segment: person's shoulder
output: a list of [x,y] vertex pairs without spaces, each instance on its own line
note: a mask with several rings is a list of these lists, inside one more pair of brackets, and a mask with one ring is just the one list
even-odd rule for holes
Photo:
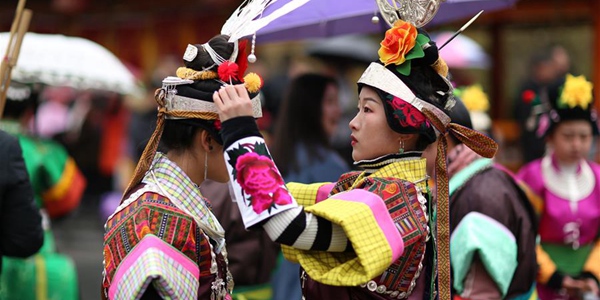
[[17,145],[18,145],[18,138],[4,131],[0,130],[0,145],[2,145],[5,147],[13,147]]
[[541,171],[541,166],[542,158],[539,158],[523,165],[519,170],[516,175],[517,177],[522,179],[527,176],[533,174],[539,174]]

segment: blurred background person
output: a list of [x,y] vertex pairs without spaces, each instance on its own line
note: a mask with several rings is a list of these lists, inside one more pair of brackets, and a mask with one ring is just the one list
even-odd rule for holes
[[[448,169],[450,198],[451,242],[451,261],[453,273],[453,292],[457,295],[456,299],[529,299],[534,291],[536,268],[535,246],[537,233],[535,216],[526,194],[512,176],[490,159],[479,156],[451,134],[448,140]],[[480,106],[473,102],[487,102],[487,97],[482,93],[461,93],[467,97],[471,107],[477,109],[473,111],[468,110],[466,103],[458,99],[450,114],[453,123],[478,130],[489,131],[491,123],[482,121]],[[434,163],[437,152],[437,142],[428,147],[424,153],[428,163],[428,173],[433,177]],[[477,119],[470,118],[477,115]]]
[[552,44],[541,49],[531,57],[529,69],[529,76],[521,85],[518,91],[514,108],[515,117],[521,129],[521,133],[520,140],[524,163],[540,158],[546,153],[546,142],[535,133],[536,120],[531,117],[537,115],[532,112],[532,102],[537,92],[565,75],[571,68],[570,58],[566,49],[562,46],[558,44]]
[[541,242],[537,249],[538,262],[540,267],[537,289],[541,299],[580,299],[585,294],[598,298],[598,282],[600,275],[600,204],[600,166],[586,159],[591,147],[593,137],[598,135],[597,114],[593,108],[592,83],[587,81],[584,76],[573,76],[568,74],[547,87],[537,91],[532,102],[534,114],[537,114],[536,134],[545,140],[549,150],[545,156],[523,166],[517,175],[529,186],[536,196],[533,203],[536,210],[540,216],[539,235]]
[[44,218],[44,245],[35,256],[27,260],[3,257],[3,264],[4,271],[6,276],[2,276],[0,291],[8,299],[37,299],[41,297],[63,299],[75,299],[79,298],[77,274],[73,261],[68,257],[57,252],[53,234],[50,228],[50,219],[63,217],[75,210],[79,205],[81,198],[86,186],[86,180],[73,159],[62,146],[55,142],[38,138],[31,134],[27,129],[34,115],[38,103],[38,93],[30,86],[12,82],[7,93],[7,99],[4,115],[4,119],[0,120],[0,128],[17,137],[22,148],[26,166],[33,186],[36,203]]
[[[272,155],[285,181],[290,182],[308,183],[319,182],[332,182],[337,180],[340,175],[350,170],[349,166],[331,146],[330,141],[338,126],[341,116],[341,110],[339,100],[339,88],[334,78],[316,74],[303,74],[292,80],[281,108],[272,145]],[[278,269],[274,275],[272,283],[274,300],[293,299],[300,299],[302,295],[299,278],[299,265],[280,258]]]
[[[18,140],[9,134],[0,130],[0,218],[1,222],[0,229],[0,276],[2,269],[2,257],[6,256],[26,258],[36,253],[42,247],[43,241],[42,219],[34,199],[34,195]],[[0,290],[1,299],[7,299],[4,290]],[[12,269],[8,276],[14,276]]]
[[[207,179],[201,184],[200,189],[203,196],[211,200],[212,210],[215,215],[225,230],[225,238],[227,242],[228,260],[228,267],[235,281],[235,288],[232,296],[234,300],[267,300],[272,299],[273,295],[270,282],[272,273],[276,266],[279,249],[278,245],[272,241],[263,230],[256,230],[246,231],[237,204],[231,200],[227,183],[222,183]],[[294,280],[298,281],[297,274]]]

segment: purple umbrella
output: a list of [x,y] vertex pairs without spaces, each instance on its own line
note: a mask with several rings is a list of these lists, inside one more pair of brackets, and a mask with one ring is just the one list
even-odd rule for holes
[[[301,39],[331,37],[339,35],[382,32],[389,27],[382,19],[376,24],[371,22],[372,17],[379,11],[375,0],[311,0],[294,11],[274,21],[265,27],[258,31],[257,38],[258,43]],[[447,0],[440,7],[436,15],[428,26],[439,24],[473,16],[481,10],[485,10],[484,13],[510,7],[518,0]],[[290,0],[279,0],[267,8],[263,15],[267,15]]]

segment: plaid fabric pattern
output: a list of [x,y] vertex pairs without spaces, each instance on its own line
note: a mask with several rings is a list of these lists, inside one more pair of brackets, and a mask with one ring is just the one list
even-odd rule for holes
[[291,182],[293,183],[287,183],[286,186],[297,202],[300,206],[309,207],[315,204],[317,195],[319,188],[328,183],[319,183],[307,184],[297,183]]
[[145,251],[133,264],[126,272],[121,280],[117,282],[116,293],[114,299],[140,299],[139,291],[153,282],[154,286],[163,298],[180,299],[196,299],[199,286],[199,282],[183,267],[173,259],[161,251],[155,248],[152,248]]
[[178,166],[166,158],[164,154],[157,152],[151,168],[146,174],[142,182],[158,184],[168,195],[171,200],[179,207],[185,211],[187,211],[200,223],[207,224],[215,231],[223,232],[223,229],[211,212],[209,206],[209,201],[201,195],[200,190]]
[[[336,224],[341,225],[352,243],[355,253],[334,253],[310,251],[302,251],[282,245],[284,254],[290,261],[299,261],[311,278],[324,284],[344,286],[353,286],[364,283],[378,275],[375,281],[386,286],[388,290],[410,293],[412,284],[418,278],[425,252],[425,243],[429,233],[427,217],[418,198],[419,191],[427,191],[425,160],[421,158],[390,163],[370,174],[366,172],[352,172],[342,175],[330,194],[334,194],[351,189],[366,189],[381,196],[401,233],[405,244],[405,249],[401,258],[395,262],[390,262],[385,250],[389,246],[383,235],[378,235],[378,226],[366,205],[353,205],[348,202],[337,200],[326,200],[307,208],[306,211],[325,218]],[[314,201],[319,185],[288,184],[289,190],[300,203]],[[373,249],[372,245],[377,245],[377,249]]]
[[315,251],[296,250],[290,247],[282,245],[281,247],[295,250],[283,252],[288,254],[292,253],[311,278],[324,284],[339,286],[355,286],[365,282],[381,273],[391,263],[392,251],[372,212],[366,204],[335,199],[329,199],[306,209],[306,211],[342,226],[347,236],[351,240],[354,249],[353,253]]

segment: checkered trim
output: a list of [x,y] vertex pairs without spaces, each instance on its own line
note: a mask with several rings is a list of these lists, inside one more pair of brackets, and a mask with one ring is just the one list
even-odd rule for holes
[[[113,282],[114,287],[110,286],[112,291],[113,287],[117,291],[113,294],[111,299],[140,299],[149,284],[153,284],[156,289],[163,298],[178,299],[196,299],[199,286],[199,281],[186,269],[174,259],[158,248],[153,247],[144,251],[133,263],[127,270],[118,282]],[[163,243],[165,247],[171,247],[173,246]]]

